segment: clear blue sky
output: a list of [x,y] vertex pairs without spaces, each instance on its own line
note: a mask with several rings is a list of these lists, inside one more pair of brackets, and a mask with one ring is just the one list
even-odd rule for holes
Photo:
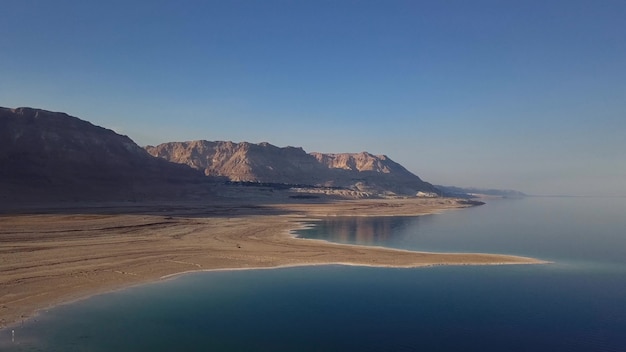
[[26,106],[62,111],[130,136],[140,145],[196,139],[268,142],[280,146],[301,146],[309,152],[366,152],[385,154],[429,182],[440,184],[516,189],[533,194],[626,194],[626,1],[527,0],[521,1],[322,1],[192,1],[0,0],[0,107]]

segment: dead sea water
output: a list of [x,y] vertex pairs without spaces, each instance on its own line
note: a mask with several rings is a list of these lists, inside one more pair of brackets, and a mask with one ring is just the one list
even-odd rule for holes
[[190,274],[170,280],[101,295],[52,309],[15,328],[15,341],[11,343],[11,332],[5,330],[0,337],[0,350],[9,351],[439,351],[626,351],[626,198],[528,198],[518,200],[493,200],[484,206],[419,217],[357,218],[321,219],[313,228],[301,231],[299,236],[334,241],[430,251],[463,252],[488,252],[531,256],[556,262],[548,265],[440,267],[409,269],[371,268],[328,266]]

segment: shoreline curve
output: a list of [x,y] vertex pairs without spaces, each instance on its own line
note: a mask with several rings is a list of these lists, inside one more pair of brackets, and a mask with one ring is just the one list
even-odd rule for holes
[[291,233],[309,219],[327,216],[417,216],[466,207],[452,199],[411,199],[383,200],[379,199],[325,203],[294,203],[263,205],[221,202],[213,204],[181,203],[175,204],[110,205],[74,208],[54,208],[18,214],[0,215],[0,236],[2,256],[0,265],[0,331],[36,315],[38,311],[104,293],[200,271],[252,270],[321,265],[341,265],[400,268],[412,268],[445,265],[489,265],[544,264],[548,262],[526,257],[481,253],[432,253],[380,247],[333,243],[321,240],[297,238]]

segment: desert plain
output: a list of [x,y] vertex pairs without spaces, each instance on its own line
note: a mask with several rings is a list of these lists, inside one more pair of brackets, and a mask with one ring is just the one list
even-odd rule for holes
[[157,202],[129,203],[68,204],[43,207],[27,207],[9,211],[4,209],[0,215],[0,329],[19,324],[43,309],[96,294],[162,279],[188,272],[227,269],[243,269],[332,264],[397,267],[405,268],[438,265],[478,265],[537,264],[545,262],[531,258],[506,255],[475,253],[434,253],[340,244],[294,237],[292,232],[312,219],[333,216],[413,216],[436,213],[471,206],[463,201],[448,198],[414,199],[378,199],[327,201],[292,200],[267,204],[240,200],[197,202],[169,202],[165,205]]

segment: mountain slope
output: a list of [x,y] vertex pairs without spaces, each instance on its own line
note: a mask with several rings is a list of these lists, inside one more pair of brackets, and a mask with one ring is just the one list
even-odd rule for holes
[[36,199],[65,199],[69,200],[90,199],[131,199],[141,193],[158,192],[159,187],[193,181],[200,182],[199,174],[193,169],[152,157],[143,149],[135,144],[130,138],[66,114],[31,108],[0,108],[0,199],[18,199],[27,196]]
[[280,148],[268,143],[255,144],[246,142],[238,143],[227,141],[192,141],[188,142],[171,142],[145,148],[150,154],[170,161],[188,165],[202,171],[208,176],[218,176],[227,177],[232,181],[242,181],[299,184],[333,187],[339,187],[374,193],[393,193],[405,195],[415,195],[418,191],[427,192],[436,192],[435,188],[384,155],[376,156],[365,152],[353,154],[349,153],[339,154],[306,153],[302,148],[288,147]]
[[241,143],[225,142],[193,141],[191,142],[179,142],[165,143],[156,147],[148,146],[144,148],[152,155],[174,162],[187,165],[202,171],[208,176],[220,176],[227,177],[232,181],[272,182],[277,183],[291,183],[295,180],[310,179],[309,175],[323,169],[320,165],[300,148],[279,148],[267,143],[255,144],[245,142]]

